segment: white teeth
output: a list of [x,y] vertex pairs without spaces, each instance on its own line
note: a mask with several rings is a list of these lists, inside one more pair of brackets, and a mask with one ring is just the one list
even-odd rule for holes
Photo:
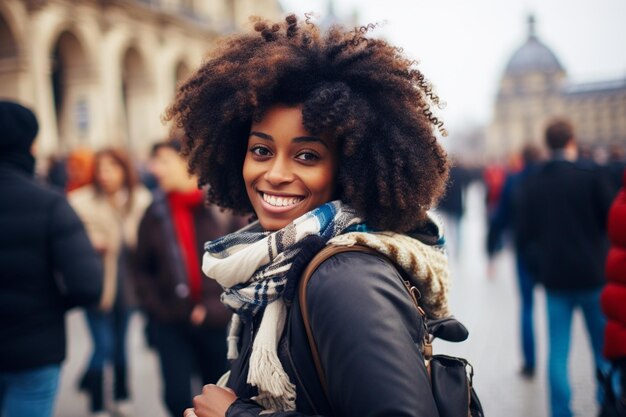
[[273,196],[263,193],[262,192],[262,197],[264,201],[273,206],[282,207],[294,205],[300,202],[303,199],[299,197],[287,197]]

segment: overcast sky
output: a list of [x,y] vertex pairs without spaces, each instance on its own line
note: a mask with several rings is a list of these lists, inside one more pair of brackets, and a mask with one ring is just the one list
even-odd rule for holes
[[[515,50],[525,42],[528,32],[527,17],[532,11],[536,18],[536,30],[539,37],[556,55],[568,73],[570,80],[576,82],[626,77],[626,0],[335,0],[335,11],[340,18],[349,17],[356,9],[360,24],[371,22],[385,22],[382,28],[374,32],[403,48],[410,57],[419,60],[421,69],[434,84],[439,94],[447,103],[447,108],[439,114],[452,130],[468,125],[488,122],[491,116],[493,101],[499,80],[508,60]],[[285,10],[302,14],[311,10],[321,17],[326,16],[327,0],[280,0]]]

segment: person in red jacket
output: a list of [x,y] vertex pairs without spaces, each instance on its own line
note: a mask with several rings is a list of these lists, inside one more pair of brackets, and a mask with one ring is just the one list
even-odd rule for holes
[[626,410],[626,170],[623,177],[623,186],[613,203],[609,212],[608,225],[608,233],[611,243],[611,247],[608,254],[606,264],[606,273],[607,283],[602,293],[601,300],[603,310],[608,320],[605,332],[604,356],[615,364],[619,370],[621,387],[621,400]]
[[174,139],[155,144],[152,151],[152,169],[160,188],[144,215],[139,226],[136,257],[136,272],[133,276],[139,305],[149,318],[148,334],[159,355],[163,380],[163,398],[171,417],[181,417],[184,409],[192,405],[192,380],[198,375],[203,384],[214,383],[228,369],[226,338],[226,328],[232,314],[220,301],[221,288],[217,282],[202,278],[201,262],[205,243],[235,231],[247,223],[246,218],[221,212],[214,206],[204,205],[205,195],[203,190],[198,189],[197,177],[188,175],[186,160],[180,155],[181,145],[179,139]]

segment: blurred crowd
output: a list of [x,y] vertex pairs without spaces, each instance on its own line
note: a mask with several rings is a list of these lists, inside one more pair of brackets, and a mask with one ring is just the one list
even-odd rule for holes
[[[201,263],[204,243],[243,227],[248,220],[206,205],[206,190],[198,189],[197,178],[188,175],[186,162],[180,154],[180,142],[175,138],[153,145],[148,163],[138,170],[126,151],[113,148],[76,150],[61,158],[52,160],[44,177],[34,179],[35,161],[31,152],[38,129],[37,120],[31,111],[14,102],[1,102],[0,123],[3,133],[0,143],[0,192],[3,196],[0,206],[0,267],[3,271],[0,289],[0,409],[2,416],[51,416],[59,378],[60,365],[65,356],[64,312],[73,307],[83,306],[94,349],[76,386],[88,395],[91,416],[133,416],[128,383],[127,331],[131,314],[139,312],[147,317],[146,340],[158,353],[163,381],[163,401],[172,416],[180,416],[192,401],[192,378],[197,377],[203,385],[215,381],[226,371],[226,327],[231,314],[220,302],[221,289],[215,281],[202,278]],[[105,378],[106,369],[112,369],[113,379]]]
[[509,156],[507,164],[494,163],[481,167],[472,167],[459,162],[452,168],[448,193],[437,208],[443,215],[450,255],[456,258],[462,245],[461,221],[465,210],[464,193],[472,181],[481,181],[485,187],[486,236],[485,249],[489,258],[488,277],[494,277],[493,259],[506,246],[514,251],[520,310],[519,331],[521,358],[520,375],[525,378],[534,378],[537,365],[533,310],[535,285],[541,285],[545,288],[548,331],[548,401],[552,417],[571,417],[571,391],[568,374],[568,362],[573,312],[579,309],[583,315],[598,376],[597,396],[602,417],[622,415],[626,412],[626,399],[623,389],[626,385],[626,247],[626,155],[621,146],[592,149],[578,145],[572,123],[566,119],[553,120],[545,131],[545,147],[527,145],[519,155]]
[[[35,176],[35,162],[32,152],[39,125],[31,111],[14,102],[0,102],[0,195],[0,268],[3,278],[0,282],[0,409],[7,415],[50,416],[59,382],[60,365],[65,356],[64,312],[74,307],[83,307],[94,348],[76,387],[88,395],[91,416],[132,416],[129,386],[129,363],[126,344],[130,316],[136,313],[146,315],[146,341],[159,355],[164,403],[172,416],[179,416],[192,402],[192,378],[198,377],[203,384],[216,382],[226,369],[226,327],[231,315],[220,302],[221,287],[213,280],[203,279],[200,267],[204,243],[243,227],[249,220],[206,205],[206,190],[198,189],[198,179],[188,174],[179,139],[172,138],[154,145],[147,160],[137,163],[124,149],[79,149],[46,161],[45,172]],[[465,193],[470,182],[483,181],[488,227],[485,249],[491,259],[504,248],[513,247],[520,300],[520,376],[533,379],[537,371],[533,309],[535,285],[543,285],[546,291],[549,353],[549,402],[553,417],[571,416],[571,394],[567,371],[572,313],[579,308],[583,313],[599,377],[598,401],[604,403],[614,387],[617,402],[626,383],[626,235],[625,154],[623,148],[599,149],[592,153],[578,146],[572,125],[565,119],[554,121],[546,130],[545,149],[528,145],[521,154],[508,159],[509,163],[471,166],[455,160],[447,193],[437,208],[444,218],[449,254],[457,258],[464,244],[461,223],[465,210]],[[112,371],[113,379],[104,378],[108,368]]]

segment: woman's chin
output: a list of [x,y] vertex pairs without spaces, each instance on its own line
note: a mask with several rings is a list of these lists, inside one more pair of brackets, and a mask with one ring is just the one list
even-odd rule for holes
[[271,232],[279,230],[285,227],[295,219],[283,219],[285,220],[267,218],[263,217],[259,217],[259,222],[264,230]]

